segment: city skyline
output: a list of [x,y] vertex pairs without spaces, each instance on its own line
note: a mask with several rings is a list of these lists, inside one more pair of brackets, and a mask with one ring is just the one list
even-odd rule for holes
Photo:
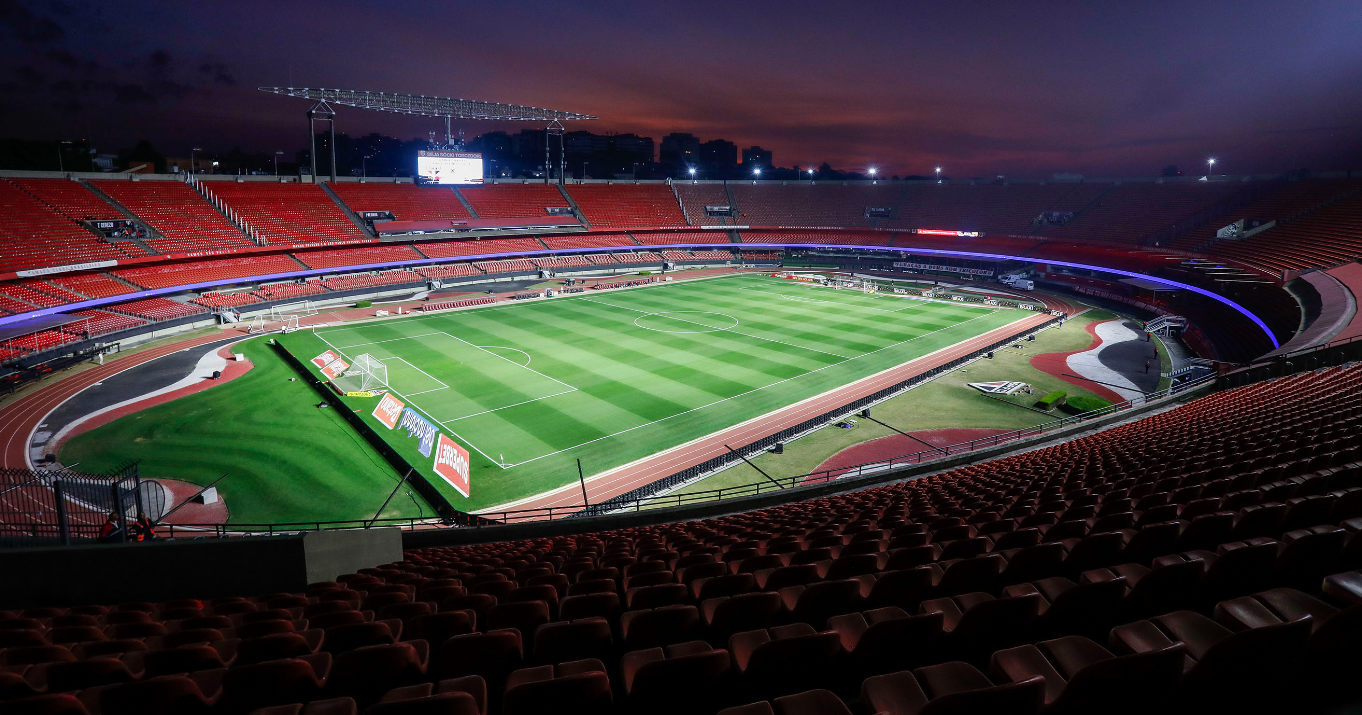
[[[605,2],[571,8],[551,3],[409,3],[397,8],[361,2],[270,4],[248,0],[225,7],[2,0],[5,70],[0,73],[0,138],[87,139],[101,151],[114,152],[146,137],[167,155],[184,155],[195,145],[211,151],[291,152],[306,142],[305,102],[260,94],[256,85],[321,86],[445,95],[559,108],[601,116],[599,121],[569,123],[568,130],[661,137],[676,132],[773,150],[779,164],[923,175],[944,164],[954,176],[1150,175],[1173,163],[1190,173],[1215,156],[1217,172],[1239,174],[1362,167],[1362,49],[1351,30],[1362,24],[1362,6],[1338,0],[1283,6],[1272,2],[1147,4],[1137,9],[1070,3],[978,3],[962,8],[873,2],[838,8],[809,3],[660,6]],[[418,138],[444,126],[436,121],[339,108],[338,131]],[[469,137],[493,130],[517,132],[526,125],[456,123]]]

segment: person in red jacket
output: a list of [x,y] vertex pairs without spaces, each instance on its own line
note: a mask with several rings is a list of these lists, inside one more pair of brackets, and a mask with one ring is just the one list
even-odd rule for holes
[[116,512],[111,512],[106,521],[101,527],[99,537],[100,541],[113,541],[117,540],[121,530]]

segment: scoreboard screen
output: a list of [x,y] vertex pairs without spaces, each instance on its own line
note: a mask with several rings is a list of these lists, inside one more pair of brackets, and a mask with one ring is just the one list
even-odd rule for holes
[[483,170],[482,155],[478,153],[447,151],[422,150],[417,152],[417,175],[423,183],[446,184],[481,184],[483,180]]

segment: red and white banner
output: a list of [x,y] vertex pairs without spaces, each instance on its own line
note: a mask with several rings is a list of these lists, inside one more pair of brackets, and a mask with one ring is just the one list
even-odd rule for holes
[[345,371],[349,366],[343,359],[336,359],[325,366],[321,370],[325,375],[333,380],[343,375]]
[[438,437],[434,459],[434,471],[465,498],[469,497],[470,483],[470,475],[469,455],[468,451],[442,433]]
[[318,368],[323,368],[340,357],[340,356],[333,351],[329,350],[319,355],[311,360]]
[[402,401],[396,398],[390,393],[385,393],[373,412],[372,415],[385,425],[390,430],[395,428],[399,418],[405,405]]

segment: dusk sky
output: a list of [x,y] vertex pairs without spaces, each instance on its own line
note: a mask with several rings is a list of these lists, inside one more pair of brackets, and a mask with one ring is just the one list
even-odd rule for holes
[[[827,163],[849,171],[877,165],[884,174],[925,174],[940,163],[951,176],[1045,177],[1059,171],[1094,176],[1149,176],[1171,163],[1192,174],[1216,156],[1218,173],[1273,173],[1296,169],[1362,169],[1362,3],[1357,0],[1195,2],[616,2],[413,2],[303,1],[165,2],[0,0],[0,138],[90,139],[100,151],[115,151],[145,136],[166,155],[185,156],[192,145],[211,150],[294,151],[306,145],[305,101],[257,93],[256,86],[334,87],[454,96],[572,110],[601,117],[567,128],[639,133],[658,139],[675,130],[773,149],[778,166]],[[338,129],[354,135],[376,131],[404,138],[422,137],[439,122],[339,108]],[[518,131],[520,125],[461,124],[470,137],[491,129]]]

